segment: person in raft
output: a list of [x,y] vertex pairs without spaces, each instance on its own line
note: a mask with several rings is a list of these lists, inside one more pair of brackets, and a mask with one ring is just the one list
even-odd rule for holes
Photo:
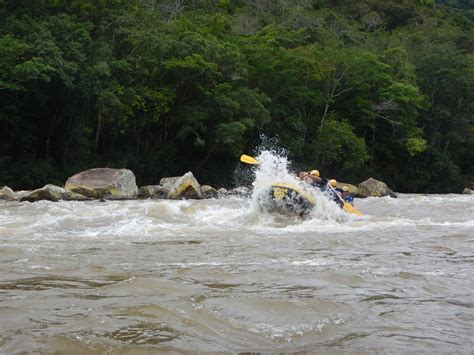
[[341,188],[335,188],[335,190],[344,201],[349,203],[352,204],[353,204],[353,202],[354,198],[352,194],[350,194],[349,187],[346,185],[345,185]]
[[350,194],[349,187],[346,185],[344,185],[342,189],[341,196],[344,200],[346,202],[353,204],[354,198],[352,194]]
[[337,181],[334,179],[330,179],[327,184],[329,187],[329,193],[334,201],[340,205],[342,207],[344,203],[343,202],[337,188]]
[[317,170],[312,170],[308,172],[300,172],[298,175],[299,178],[309,183],[313,186],[318,188],[322,191],[325,191],[327,186],[328,180],[327,178],[323,177],[321,177],[319,171]]

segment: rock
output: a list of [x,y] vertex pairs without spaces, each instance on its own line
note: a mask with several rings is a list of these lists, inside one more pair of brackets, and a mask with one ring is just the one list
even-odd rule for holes
[[56,202],[60,200],[86,200],[87,198],[82,195],[73,192],[63,188],[54,185],[48,184],[41,188],[33,191],[20,198],[20,202],[28,201],[30,202],[34,202],[42,200],[46,200]]
[[349,187],[349,193],[354,196],[358,193],[358,188],[354,185],[347,183],[338,182],[336,187],[342,189],[345,185]]
[[171,189],[175,184],[181,177],[165,177],[160,180],[160,185],[166,188]]
[[463,194],[474,194],[474,190],[473,190],[469,188],[465,188],[462,193]]
[[12,189],[7,186],[5,186],[1,189],[0,190],[0,200],[15,200],[15,193]]
[[219,188],[217,191],[218,195],[218,197],[222,197],[227,196],[228,192],[227,189],[223,188]]
[[240,187],[239,187],[229,190],[227,194],[230,195],[234,196],[238,196],[247,197],[251,195],[251,189],[247,187],[242,186]]
[[205,198],[216,198],[218,197],[218,193],[217,190],[212,187],[208,185],[202,185],[201,187],[201,191],[204,199]]
[[135,176],[131,170],[125,169],[96,168],[82,172],[71,177],[67,181],[65,187],[67,189],[85,196],[98,199],[102,198],[113,199],[123,199],[136,198],[138,193]]
[[138,197],[143,198],[162,199],[166,198],[169,192],[169,188],[159,185],[149,185],[145,186],[141,186],[138,192]]
[[173,186],[170,190],[167,197],[170,199],[202,199],[202,194],[201,189],[199,184],[192,173],[193,172],[189,172],[184,175],[178,179],[176,181]]
[[359,184],[358,187],[357,197],[365,198],[366,197],[379,197],[388,196],[396,198],[396,194],[383,182],[372,178],[369,179]]
[[32,192],[32,190],[22,190],[18,191],[15,191],[15,199],[18,200],[22,200],[20,199],[26,196]]

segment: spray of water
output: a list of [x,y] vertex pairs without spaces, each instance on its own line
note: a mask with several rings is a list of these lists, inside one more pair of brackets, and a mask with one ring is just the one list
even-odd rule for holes
[[255,172],[254,189],[252,195],[252,205],[254,209],[261,209],[260,205],[261,197],[267,195],[272,184],[290,184],[296,186],[300,190],[314,197],[317,203],[306,218],[314,218],[326,220],[346,220],[350,217],[338,207],[336,203],[332,201],[328,193],[322,192],[318,189],[311,186],[305,182],[299,179],[295,173],[290,171],[289,167],[290,163],[287,157],[279,154],[274,151],[264,150],[256,157],[259,163],[255,168]]

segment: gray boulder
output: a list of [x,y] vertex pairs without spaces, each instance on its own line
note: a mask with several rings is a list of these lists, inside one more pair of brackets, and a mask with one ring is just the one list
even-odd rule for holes
[[138,192],[138,197],[143,198],[159,199],[163,199],[166,198],[169,192],[169,189],[163,186],[159,185],[149,185],[145,186],[141,186]]
[[181,177],[177,176],[179,177],[165,177],[161,179],[159,184],[164,187],[169,189],[173,188],[173,187],[175,184]]
[[186,174],[176,180],[176,181],[170,190],[167,197],[170,199],[202,199],[202,194],[201,189],[199,184],[192,173],[193,172],[187,172]]
[[48,184],[41,188],[33,191],[20,198],[20,202],[26,201],[33,202],[42,200],[46,200],[56,202],[60,200],[83,200],[88,199],[81,195],[60,187],[54,185]]
[[372,178],[369,179],[359,184],[358,187],[357,197],[365,198],[366,197],[380,197],[389,196],[395,198],[397,197],[395,193],[383,182]]
[[474,190],[473,190],[469,188],[465,188],[462,193],[463,194],[474,194]]
[[125,199],[136,198],[138,194],[138,188],[136,184],[135,176],[131,170],[125,169],[96,168],[82,172],[71,177],[67,181],[65,187],[67,189],[85,196],[98,199],[102,198],[113,199]]
[[28,195],[33,191],[31,190],[21,190],[19,191],[15,191],[15,200],[22,200],[20,199]]
[[217,190],[212,187],[208,185],[203,185],[201,186],[201,190],[203,197],[204,198],[208,199],[211,198],[216,198],[218,197],[218,193]]
[[5,186],[1,189],[0,190],[0,200],[15,200],[15,193],[12,189],[7,186]]

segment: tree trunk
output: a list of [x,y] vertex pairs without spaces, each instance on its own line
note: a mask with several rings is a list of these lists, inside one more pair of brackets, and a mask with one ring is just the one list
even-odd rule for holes
[[323,126],[324,126],[325,118],[326,118],[329,107],[329,97],[327,102],[326,102],[323,114],[321,121],[320,128],[320,135],[322,134]]
[[63,170],[66,166],[66,162],[69,150],[70,144],[72,140],[72,129],[73,115],[70,115],[70,117],[68,123],[67,134],[66,132],[68,139],[67,137],[67,142],[63,151],[61,158],[61,166]]
[[97,126],[95,139],[94,144],[93,157],[95,157],[97,155],[98,147],[100,132],[101,128],[102,118],[101,110],[99,109],[98,113]]
[[371,155],[370,158],[370,167],[373,167],[374,154],[375,150],[376,131],[376,125],[374,125],[374,127],[372,139]]

